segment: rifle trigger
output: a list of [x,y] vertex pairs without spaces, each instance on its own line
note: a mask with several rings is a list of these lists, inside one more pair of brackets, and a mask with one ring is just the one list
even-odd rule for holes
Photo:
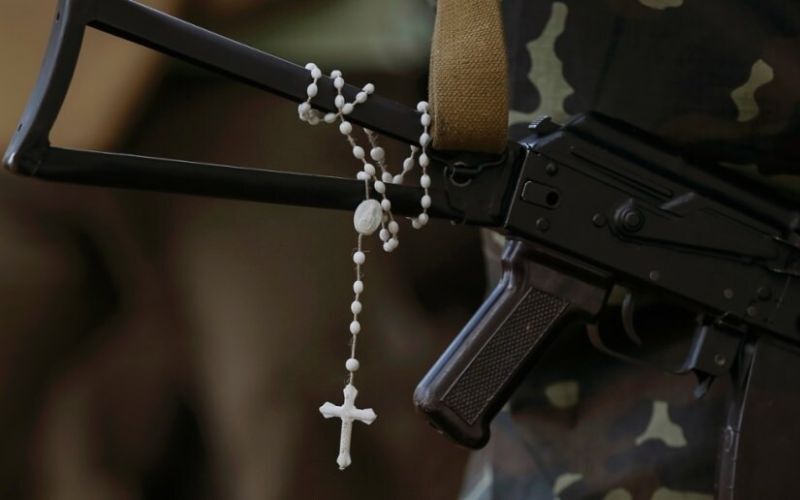
[[634,322],[634,318],[636,307],[636,301],[634,295],[630,292],[628,292],[623,299],[621,310],[623,328],[629,339],[638,346],[642,346],[643,342],[635,329]]

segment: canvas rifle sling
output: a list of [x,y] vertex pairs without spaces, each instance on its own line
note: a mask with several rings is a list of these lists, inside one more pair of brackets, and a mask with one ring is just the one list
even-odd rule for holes
[[507,92],[507,60],[499,0],[438,0],[430,64],[429,98],[432,110],[433,124],[432,136],[434,149],[495,153],[501,153],[506,146],[508,113]]

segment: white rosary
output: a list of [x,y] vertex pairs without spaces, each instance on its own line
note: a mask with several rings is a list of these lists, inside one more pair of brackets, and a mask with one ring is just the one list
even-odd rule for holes
[[[356,268],[356,279],[353,284],[354,299],[350,308],[353,315],[349,328],[351,336],[350,355],[345,364],[348,375],[347,383],[343,389],[344,403],[340,406],[327,402],[320,407],[320,411],[325,418],[337,417],[342,421],[339,453],[337,463],[341,471],[351,464],[350,449],[353,420],[370,424],[378,417],[372,409],[359,409],[354,405],[358,392],[354,385],[354,377],[361,364],[355,356],[358,336],[362,330],[358,318],[362,310],[361,295],[365,289],[361,271],[366,259],[362,246],[364,236],[372,235],[380,228],[379,235],[385,252],[393,252],[399,245],[399,226],[391,211],[392,204],[386,194],[386,183],[400,184],[418,161],[421,168],[420,184],[424,191],[420,201],[421,213],[411,221],[414,229],[420,229],[428,223],[429,217],[427,212],[431,204],[429,189],[431,182],[427,169],[430,161],[426,151],[431,140],[429,129],[431,122],[428,103],[423,101],[417,105],[423,130],[418,147],[412,145],[410,155],[404,160],[401,174],[392,175],[387,168],[384,149],[377,145],[377,137],[374,132],[364,129],[370,147],[369,156],[377,165],[381,172],[380,179],[375,165],[367,160],[364,148],[358,145],[352,134],[353,126],[345,117],[351,113],[356,105],[364,103],[375,90],[374,84],[368,83],[356,96],[354,102],[346,102],[342,92],[345,83],[341,71],[335,70],[330,74],[337,92],[334,102],[337,112],[324,114],[312,108],[310,102],[318,93],[317,83],[322,74],[321,70],[312,62],[305,66],[314,81],[307,87],[307,100],[298,106],[299,119],[314,126],[322,122],[329,124],[339,121],[339,130],[346,138],[352,148],[352,155],[362,162],[362,168],[357,174],[357,179],[364,182],[365,198],[357,207],[354,214],[354,226],[357,233],[357,248],[352,257]],[[370,197],[370,182],[374,191],[380,196],[380,201]]]

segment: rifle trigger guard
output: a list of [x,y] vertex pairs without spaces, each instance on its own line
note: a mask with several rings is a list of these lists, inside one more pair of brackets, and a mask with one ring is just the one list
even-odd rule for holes
[[[724,318],[709,322],[700,317],[700,322],[695,328],[690,347],[680,364],[666,363],[652,359],[648,360],[646,353],[635,348],[630,350],[613,342],[608,342],[609,338],[604,338],[597,324],[587,325],[587,334],[592,345],[600,351],[613,357],[634,365],[654,367],[661,371],[678,375],[694,374],[699,382],[694,391],[694,396],[698,399],[704,396],[716,377],[729,373],[737,361],[741,345],[746,332],[726,322]],[[643,344],[634,329],[632,320],[635,309],[635,298],[629,292],[622,303],[622,328],[627,336],[638,348]],[[637,357],[641,353],[642,357]]]

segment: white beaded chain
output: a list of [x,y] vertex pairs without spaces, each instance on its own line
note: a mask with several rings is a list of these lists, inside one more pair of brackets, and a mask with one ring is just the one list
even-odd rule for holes
[[424,194],[420,201],[422,211],[418,217],[412,221],[412,226],[417,229],[424,227],[428,223],[429,217],[427,212],[430,207],[432,201],[429,192],[431,180],[427,172],[427,168],[430,162],[427,152],[427,147],[431,141],[431,137],[429,134],[429,127],[431,123],[431,118],[428,112],[429,104],[423,101],[417,104],[417,110],[421,113],[421,117],[420,121],[423,127],[423,132],[419,139],[422,150],[419,159],[419,163],[421,168],[420,185],[424,190]]
[[[324,114],[311,107],[311,100],[318,95],[318,81],[323,74],[313,62],[305,65],[313,80],[307,87],[307,99],[297,107],[300,120],[315,126],[320,123],[332,124],[339,120],[339,132],[345,136],[352,149],[353,156],[363,164],[355,178],[364,182],[365,198],[354,211],[354,226],[357,233],[357,247],[352,257],[356,278],[353,284],[354,298],[350,307],[352,318],[349,327],[351,337],[350,355],[345,364],[348,375],[344,393],[344,402],[342,406],[326,403],[320,407],[320,412],[327,418],[336,417],[342,420],[340,447],[337,463],[342,470],[351,464],[350,443],[353,421],[357,420],[370,425],[377,417],[372,409],[361,410],[355,407],[356,389],[354,385],[355,372],[360,368],[360,363],[356,357],[357,340],[361,330],[359,318],[363,308],[361,298],[364,291],[362,268],[367,258],[363,248],[363,238],[378,232],[384,252],[393,252],[399,245],[399,225],[392,214],[392,204],[386,193],[386,184],[401,184],[405,177],[413,168],[418,159],[421,169],[420,184],[424,191],[420,201],[421,213],[412,220],[412,227],[419,230],[429,222],[428,210],[432,204],[429,190],[431,181],[427,171],[430,161],[427,153],[431,138],[429,134],[431,119],[428,102],[420,102],[417,106],[423,131],[419,139],[419,147],[411,145],[409,156],[403,161],[402,172],[393,176],[387,167],[385,150],[378,145],[378,136],[372,130],[364,129],[370,148],[368,161],[365,149],[358,145],[353,135],[353,126],[345,117],[354,111],[356,105],[365,103],[376,87],[369,82],[357,94],[353,102],[347,102],[342,92],[345,84],[341,71],[335,69],[330,75],[337,93],[333,103],[338,112]],[[380,199],[371,198],[370,186]]]

